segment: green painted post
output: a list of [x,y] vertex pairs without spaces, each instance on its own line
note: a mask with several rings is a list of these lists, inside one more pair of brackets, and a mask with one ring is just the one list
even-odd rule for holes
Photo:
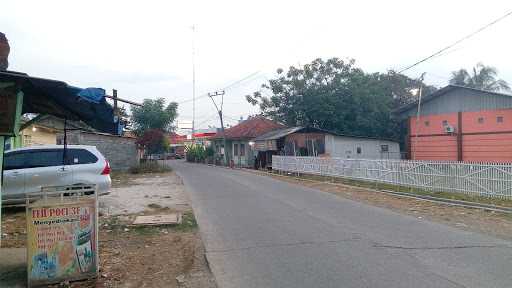
[[[14,117],[14,128],[12,132],[13,136],[17,136],[19,132],[23,101],[23,92],[19,91],[16,96],[16,105]],[[0,176],[3,176],[3,160],[5,141],[5,136],[0,134]],[[0,236],[1,234],[1,220],[2,208],[1,210],[2,204],[1,200],[2,198],[2,177],[0,177]],[[0,88],[10,87],[15,83],[0,83]],[[0,238],[0,245],[1,243],[1,236]]]
[[[4,136],[0,136],[0,176],[3,175],[3,158],[5,142],[5,138]],[[0,177],[0,245],[1,243],[1,221],[2,219],[1,214],[1,210],[2,188],[2,178],[4,177]]]

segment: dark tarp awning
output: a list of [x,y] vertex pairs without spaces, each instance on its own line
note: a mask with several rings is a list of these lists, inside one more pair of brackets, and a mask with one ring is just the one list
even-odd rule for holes
[[32,113],[47,114],[66,119],[75,120],[81,120],[101,132],[113,134],[118,134],[118,124],[115,120],[112,106],[105,101],[104,92],[101,96],[101,88],[83,89],[70,86],[66,83],[61,81],[32,77],[24,73],[8,71],[2,71],[0,74],[0,82],[15,82],[24,94],[23,106],[22,113]]

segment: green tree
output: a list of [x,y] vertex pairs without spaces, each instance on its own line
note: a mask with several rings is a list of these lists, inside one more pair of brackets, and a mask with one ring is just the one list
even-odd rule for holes
[[171,131],[175,128],[171,125],[178,116],[177,111],[178,105],[175,101],[170,103],[165,107],[165,98],[160,98],[155,100],[149,99],[145,99],[142,106],[138,107],[136,106],[132,106],[132,125],[137,136],[144,136],[144,132],[150,129],[157,129],[163,131]]
[[399,123],[397,119],[393,118],[392,110],[415,100],[412,89],[423,85],[427,93],[436,89],[394,72],[366,74],[362,69],[355,67],[355,62],[352,58],[346,61],[336,58],[326,60],[318,59],[299,68],[292,66],[286,72],[282,69],[278,69],[276,78],[263,85],[261,90],[246,96],[247,101],[254,105],[259,105],[261,112],[266,116],[290,126],[311,126],[351,135],[372,136],[398,139],[400,135]]
[[464,86],[483,90],[494,91],[509,91],[510,87],[506,81],[501,79],[497,79],[497,69],[493,67],[478,63],[472,70],[470,74],[466,69],[461,69],[452,72],[452,76],[450,80],[450,84]]

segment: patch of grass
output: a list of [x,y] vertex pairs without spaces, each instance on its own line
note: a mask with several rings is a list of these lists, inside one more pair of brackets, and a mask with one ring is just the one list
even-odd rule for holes
[[[512,200],[508,199],[496,198],[480,196],[474,196],[461,193],[440,191],[429,191],[422,189],[413,187],[409,187],[384,183],[380,183],[368,181],[350,179],[339,177],[335,177],[301,173],[298,177],[300,179],[304,179],[325,182],[338,183],[351,186],[373,189],[380,190],[387,190],[399,192],[403,192],[420,195],[456,200],[466,201],[508,207],[512,207]],[[290,174],[287,176],[297,177],[297,174]]]
[[159,233],[161,227],[157,226],[135,226],[129,228],[130,230],[139,235],[154,235]]
[[181,232],[186,232],[195,231],[198,227],[195,217],[192,211],[186,211],[182,216],[182,221],[180,224],[171,227],[173,230]]
[[133,174],[156,173],[161,173],[173,171],[172,170],[169,166],[164,163],[156,161],[147,161],[145,162],[141,162],[138,166],[132,167],[128,171]]

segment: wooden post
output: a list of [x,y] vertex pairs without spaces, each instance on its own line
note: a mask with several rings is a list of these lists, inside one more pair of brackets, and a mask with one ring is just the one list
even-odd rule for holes
[[115,89],[113,89],[113,98],[112,96],[113,100],[113,105],[114,115],[117,116],[118,116],[118,109],[117,94],[117,90]]
[[[0,136],[0,175],[3,175],[3,156],[4,152],[5,138],[4,136]],[[2,191],[2,178],[4,177],[0,177],[0,201],[1,199]],[[0,235],[2,235],[1,232],[1,201],[0,202]],[[1,236],[0,238],[0,246],[1,244]]]
[[[21,121],[21,117],[23,101],[23,93],[19,91],[16,95],[16,105],[15,107],[13,131],[11,131],[8,133],[14,136],[18,135],[20,125]],[[3,175],[3,160],[5,141],[5,135],[0,135],[0,176]],[[0,201],[2,198],[2,177],[0,177]],[[1,232],[1,200],[0,203],[0,235],[2,235]],[[8,84],[4,86],[7,87],[12,84]],[[0,245],[1,243],[1,236],[0,238]]]

